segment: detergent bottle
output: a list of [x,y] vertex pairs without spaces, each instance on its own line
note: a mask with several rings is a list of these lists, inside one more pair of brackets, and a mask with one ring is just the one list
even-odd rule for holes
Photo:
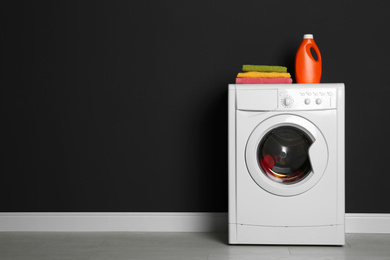
[[[297,83],[320,83],[321,76],[322,72],[322,60],[320,52],[313,38],[313,34],[305,34],[302,42],[297,51],[295,61],[295,75]],[[318,59],[313,58],[312,51],[314,51]]]

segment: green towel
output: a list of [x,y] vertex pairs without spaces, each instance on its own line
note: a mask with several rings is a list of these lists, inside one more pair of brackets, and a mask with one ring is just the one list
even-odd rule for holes
[[245,72],[250,72],[254,71],[259,72],[275,72],[286,73],[287,71],[287,67],[279,66],[258,65],[243,65],[242,71]]

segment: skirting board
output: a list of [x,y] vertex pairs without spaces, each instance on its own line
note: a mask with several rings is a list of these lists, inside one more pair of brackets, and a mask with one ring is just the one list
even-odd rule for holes
[[[43,232],[104,232],[226,232],[228,225],[228,218],[227,213],[177,213],[152,212],[148,213],[0,213],[0,232],[28,232],[32,231]],[[354,214],[350,213],[346,215],[346,233],[390,233],[390,214]]]

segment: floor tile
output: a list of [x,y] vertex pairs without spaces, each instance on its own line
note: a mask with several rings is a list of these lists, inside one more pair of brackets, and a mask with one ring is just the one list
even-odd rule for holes
[[340,257],[340,259],[348,259],[345,257],[361,257],[369,259],[373,256],[380,257],[384,257],[389,256],[390,260],[390,249],[384,249],[380,250],[373,248],[356,248],[344,246],[345,247],[340,247],[334,246],[336,247],[314,246],[291,246],[289,248],[291,255],[296,256],[319,256],[336,257]]
[[390,260],[390,234],[347,234],[346,239],[347,243],[344,247],[336,246],[289,246],[249,245],[227,245],[227,233],[157,233],[147,232],[143,233],[129,232],[86,232],[82,233],[64,232],[43,233],[35,232],[25,233],[19,232],[0,233],[0,260],[33,260],[37,259],[42,260],[70,260],[120,260],[124,259],[141,260],[237,260],[337,260],[351,259],[356,260]]
[[349,245],[353,248],[359,248],[378,249],[389,249],[390,247],[390,235],[388,234],[347,234],[346,236],[346,240]]

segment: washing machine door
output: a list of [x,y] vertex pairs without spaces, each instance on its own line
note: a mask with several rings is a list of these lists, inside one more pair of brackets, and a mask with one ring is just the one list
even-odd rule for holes
[[328,162],[328,149],[326,141],[320,130],[310,121],[302,117],[295,115],[278,115],[269,118],[260,123],[253,131],[248,140],[245,153],[247,167],[250,174],[254,181],[262,188],[268,192],[281,196],[293,196],[301,194],[309,190],[317,184],[325,172]]

